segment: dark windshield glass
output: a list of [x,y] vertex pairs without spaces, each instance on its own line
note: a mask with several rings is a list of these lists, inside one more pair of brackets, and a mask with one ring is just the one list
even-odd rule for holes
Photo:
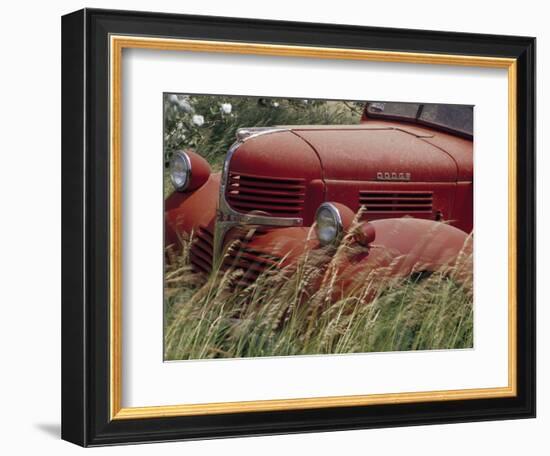
[[378,102],[368,102],[366,108],[367,114],[369,117],[408,121],[435,127],[468,136],[473,136],[473,106],[461,105],[434,104],[398,103]]

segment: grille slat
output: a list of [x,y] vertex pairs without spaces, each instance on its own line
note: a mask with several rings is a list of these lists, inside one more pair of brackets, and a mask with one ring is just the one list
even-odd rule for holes
[[381,213],[431,213],[433,210],[433,196],[432,192],[418,191],[400,191],[396,192],[378,191],[359,191],[359,204],[365,207],[366,211]]
[[257,264],[253,262],[249,262],[236,260],[228,260],[224,262],[224,266],[228,268],[239,269],[246,271],[252,271],[258,275],[263,272],[267,269],[264,265]]
[[390,202],[396,200],[400,202],[410,202],[427,201],[428,203],[431,201],[431,197],[422,198],[418,197],[391,197],[385,196],[381,197],[378,196],[374,197],[369,197],[369,202],[375,203],[380,202]]
[[[249,286],[265,271],[277,268],[280,258],[276,256],[258,251],[255,249],[248,247],[250,239],[240,239],[240,242],[234,247],[229,250],[223,260],[222,270],[226,270],[230,268],[243,271],[243,275],[238,277],[237,282],[233,285],[240,286]],[[212,271],[213,251],[213,234],[210,228],[204,226],[200,226],[197,231],[190,250],[190,260],[195,271],[208,274]],[[257,234],[262,235],[259,231]]]
[[212,246],[208,245],[206,245],[203,243],[199,241],[195,241],[195,243],[193,246],[193,251],[195,250],[199,250],[203,252],[205,254],[209,256],[213,255],[212,254]]
[[261,211],[273,216],[286,217],[294,217],[299,216],[302,212],[305,199],[305,181],[302,179],[295,179],[257,176],[241,174],[230,173],[226,195],[227,201],[235,210],[245,213],[255,211]]
[[256,264],[260,265],[264,267],[271,267],[277,265],[277,261],[263,257],[250,253],[250,250],[243,248],[233,251],[229,252],[227,259],[227,263],[230,263],[230,261],[234,261],[237,263],[241,260],[250,264]]
[[197,256],[198,257],[206,263],[211,266],[212,261],[212,257],[206,251],[199,247],[200,248],[197,248],[193,249],[192,254],[193,256]]
[[210,273],[211,269],[211,266],[207,263],[203,261],[200,257],[198,257],[193,253],[191,253],[191,261],[194,269],[199,271],[200,272]]
[[[300,193],[289,192],[288,190],[275,190],[272,188],[263,189],[265,188],[250,188],[246,186],[240,186],[236,185],[229,188],[228,194],[234,191],[239,194],[246,195],[250,195],[259,197],[264,196],[273,196],[287,198],[300,198]],[[302,189],[302,186],[299,187]]]
[[235,284],[237,286],[249,286],[264,272],[277,269],[280,259],[272,255],[267,255],[248,248],[243,246],[230,250],[224,261],[224,267],[228,268],[232,268],[236,270],[243,270],[244,274],[240,276]]
[[247,182],[236,182],[232,181],[230,184],[230,189],[240,189],[240,188],[251,191],[266,189],[270,192],[273,191],[294,192],[296,191],[298,192],[303,190],[306,188],[302,185],[297,185],[285,184],[281,185],[268,182],[255,182],[251,183]]
[[198,232],[197,235],[200,239],[205,241],[206,242],[211,245],[213,241],[213,237],[212,233],[210,233],[206,227],[201,227]]
[[197,232],[190,249],[190,260],[193,267],[197,270],[201,272],[209,273],[212,268],[213,246],[213,235],[208,228],[204,226],[200,226]]
[[401,209],[405,209],[418,208],[424,210],[431,210],[432,205],[428,203],[429,204],[407,204],[397,203],[393,204],[389,202],[385,202],[387,203],[379,204],[367,203],[369,207],[370,208],[375,209],[390,208],[396,208],[396,204],[399,204],[399,208]]
[[228,201],[234,203],[233,206],[240,209],[251,211],[255,210],[259,210],[267,212],[288,212],[299,213],[301,209],[301,205],[299,203],[295,205],[279,203],[275,202],[266,203],[262,202],[255,202],[241,201],[235,198],[232,198]]
[[303,204],[304,200],[298,195],[283,195],[285,196],[273,195],[274,196],[268,195],[264,196],[258,195],[251,195],[247,193],[240,192],[238,193],[229,193],[228,196],[229,199],[236,199],[240,201],[246,201],[264,203],[271,203],[294,204]]
[[304,179],[294,178],[284,178],[269,176],[263,176],[244,174],[230,173],[230,178],[233,180],[239,180],[243,182],[247,181],[250,182],[266,183],[270,183],[278,185],[284,185],[288,184],[293,185],[303,183]]

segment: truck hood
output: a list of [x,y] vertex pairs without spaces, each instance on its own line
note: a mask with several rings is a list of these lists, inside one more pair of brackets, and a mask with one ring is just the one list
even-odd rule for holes
[[318,127],[295,127],[291,130],[310,145],[316,152],[320,160],[324,179],[329,180],[384,180],[383,175],[390,180],[409,180],[413,182],[457,182],[459,174],[459,168],[455,159],[436,144],[427,141],[433,140],[433,135],[403,128],[389,127],[368,127],[362,126]]

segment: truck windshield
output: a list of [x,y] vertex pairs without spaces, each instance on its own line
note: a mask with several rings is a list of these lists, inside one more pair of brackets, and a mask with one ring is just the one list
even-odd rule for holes
[[369,117],[374,118],[382,118],[412,122],[440,129],[471,138],[473,137],[473,106],[467,105],[431,104],[401,103],[381,102],[367,102],[365,110],[365,114]]

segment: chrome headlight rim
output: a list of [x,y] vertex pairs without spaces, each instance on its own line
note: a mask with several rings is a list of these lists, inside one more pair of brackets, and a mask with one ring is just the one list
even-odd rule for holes
[[[174,153],[170,161],[169,171],[170,179],[172,184],[176,190],[182,192],[186,190],[189,186],[192,178],[192,167],[191,160],[188,154],[184,150],[179,150]],[[174,176],[173,169],[174,164],[177,159],[182,159],[184,162],[186,167],[185,172],[185,181],[183,184],[179,184]]]
[[[315,215],[317,239],[318,239],[320,244],[323,246],[331,245],[338,241],[342,236],[344,232],[344,228],[340,212],[337,207],[333,204],[329,202],[325,202],[320,205],[317,210]],[[335,234],[333,238],[329,240],[323,240],[321,236],[319,236],[319,229],[318,218],[320,214],[323,210],[328,210],[333,218],[335,225]]]

